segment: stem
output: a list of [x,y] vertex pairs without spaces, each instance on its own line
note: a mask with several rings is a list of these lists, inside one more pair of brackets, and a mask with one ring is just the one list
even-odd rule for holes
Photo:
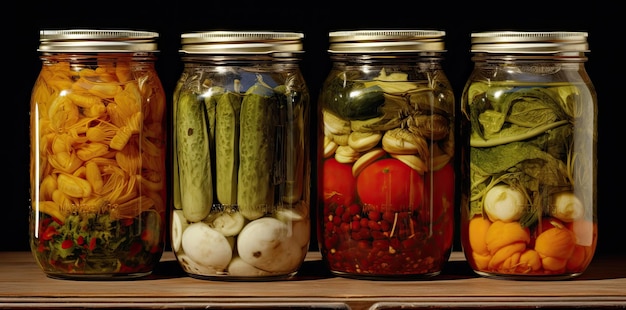
[[395,230],[398,218],[398,213],[396,213],[398,212],[394,213],[394,220],[391,231],[390,236],[391,237],[393,237]]

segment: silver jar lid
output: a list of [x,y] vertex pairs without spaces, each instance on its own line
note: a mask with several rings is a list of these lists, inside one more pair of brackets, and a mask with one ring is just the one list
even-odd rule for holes
[[191,54],[263,54],[286,53],[296,53],[303,52],[302,40],[304,36],[302,33],[294,32],[252,31],[210,31],[206,32],[198,32],[182,33],[181,38],[182,46],[180,52]]
[[508,31],[491,31],[487,32],[479,32],[471,34],[471,51],[477,53],[553,53],[576,52],[589,52],[586,32],[565,32],[561,31],[553,32],[530,32]]
[[156,40],[159,36],[157,32],[126,30],[112,30],[90,29],[69,29],[65,30],[40,30],[40,45],[37,51],[44,52],[158,52]]
[[443,40],[445,36],[445,32],[436,30],[358,30],[354,31],[336,31],[328,33],[330,42],[329,53],[392,53],[415,52],[425,51],[434,52],[445,52],[445,44]]

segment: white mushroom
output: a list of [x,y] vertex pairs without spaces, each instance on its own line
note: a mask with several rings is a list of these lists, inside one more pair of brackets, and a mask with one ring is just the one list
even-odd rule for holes
[[175,253],[179,252],[181,249],[182,237],[183,231],[187,228],[189,224],[185,218],[182,210],[174,210],[172,214],[172,227],[171,234],[172,248]]
[[289,228],[288,236],[296,241],[296,243],[302,246],[306,246],[308,251],[308,246],[310,241],[311,229],[309,206],[308,203],[300,202],[290,207],[290,206],[278,209],[275,214],[276,218],[287,224],[288,230]]
[[238,234],[244,226],[245,220],[244,216],[240,212],[232,211],[224,211],[220,212],[214,216],[209,216],[210,221],[208,222],[209,226],[213,228],[225,236],[233,236]]
[[293,221],[301,221],[309,218],[309,205],[303,202],[300,202],[292,206],[290,205],[283,207],[276,210],[275,215],[276,218],[288,224],[289,224]]
[[237,240],[237,248],[239,256],[246,262],[257,268],[271,272],[286,273],[294,271],[298,268],[304,257],[301,248],[296,239],[291,237],[290,230],[287,224],[275,218],[269,217],[265,217],[253,221],[247,224],[240,233]]
[[254,277],[269,276],[273,275],[273,273],[257,268],[253,266],[246,262],[238,256],[235,256],[231,261],[227,269],[229,276],[240,277]]
[[181,266],[184,271],[190,274],[205,275],[214,275],[218,272],[216,269],[211,267],[203,266],[190,259],[187,255],[183,254],[176,254],[177,258]]
[[182,237],[182,247],[187,256],[196,263],[204,267],[209,267],[218,270],[224,270],[232,258],[232,253],[233,249],[231,243],[226,237],[203,222],[191,223],[184,231]]

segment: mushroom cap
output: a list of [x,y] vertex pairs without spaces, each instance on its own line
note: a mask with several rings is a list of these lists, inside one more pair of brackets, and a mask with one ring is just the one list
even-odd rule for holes
[[271,272],[256,268],[256,267],[246,262],[238,256],[235,256],[231,261],[228,267],[228,273],[230,276],[241,277],[253,277],[270,276],[274,274]]
[[232,253],[233,249],[228,239],[219,232],[202,222],[197,222],[189,225],[184,231],[182,237],[182,249],[189,258],[198,264],[205,267],[210,267],[219,270],[225,269],[232,257]]
[[252,221],[245,226],[239,235],[237,241],[237,248],[239,256],[247,263],[257,268],[271,272],[286,273],[295,271],[303,261],[304,257],[297,239],[293,237],[291,226],[275,218],[269,217],[264,217],[259,219]]

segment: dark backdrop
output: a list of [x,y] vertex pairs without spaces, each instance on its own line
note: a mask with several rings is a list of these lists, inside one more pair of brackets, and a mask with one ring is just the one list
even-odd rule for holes
[[[460,4],[447,1],[414,2],[386,1],[331,2],[309,1],[259,1],[248,3],[241,1],[204,1],[199,3],[192,1],[164,1],[159,2],[129,1],[118,3],[109,1],[77,2],[22,3],[18,12],[3,6],[2,70],[4,90],[2,120],[2,149],[5,166],[2,194],[7,198],[1,205],[0,251],[28,250],[28,133],[30,92],[41,65],[37,51],[40,29],[107,28],[147,30],[160,32],[157,68],[169,98],[182,69],[178,52],[181,32],[223,30],[263,30],[296,31],[305,33],[302,69],[312,94],[312,105],[316,102],[320,86],[329,69],[330,63],[327,56],[328,32],[335,30],[374,29],[433,29],[446,31],[445,69],[459,99],[464,84],[472,68],[470,49],[470,33],[474,31],[495,30],[556,30],[589,32],[590,51],[586,66],[597,91],[599,100],[598,195],[599,241],[598,254],[626,252],[626,247],[621,230],[624,202],[621,196],[622,177],[626,171],[619,152],[623,143],[624,126],[620,121],[623,109],[626,81],[624,74],[622,39],[625,28],[621,23],[617,4],[608,6],[596,0],[580,6],[568,5],[565,0],[551,6],[550,1],[494,3],[470,1]],[[461,250],[457,238],[454,250]],[[311,247],[317,248],[315,238]]]

